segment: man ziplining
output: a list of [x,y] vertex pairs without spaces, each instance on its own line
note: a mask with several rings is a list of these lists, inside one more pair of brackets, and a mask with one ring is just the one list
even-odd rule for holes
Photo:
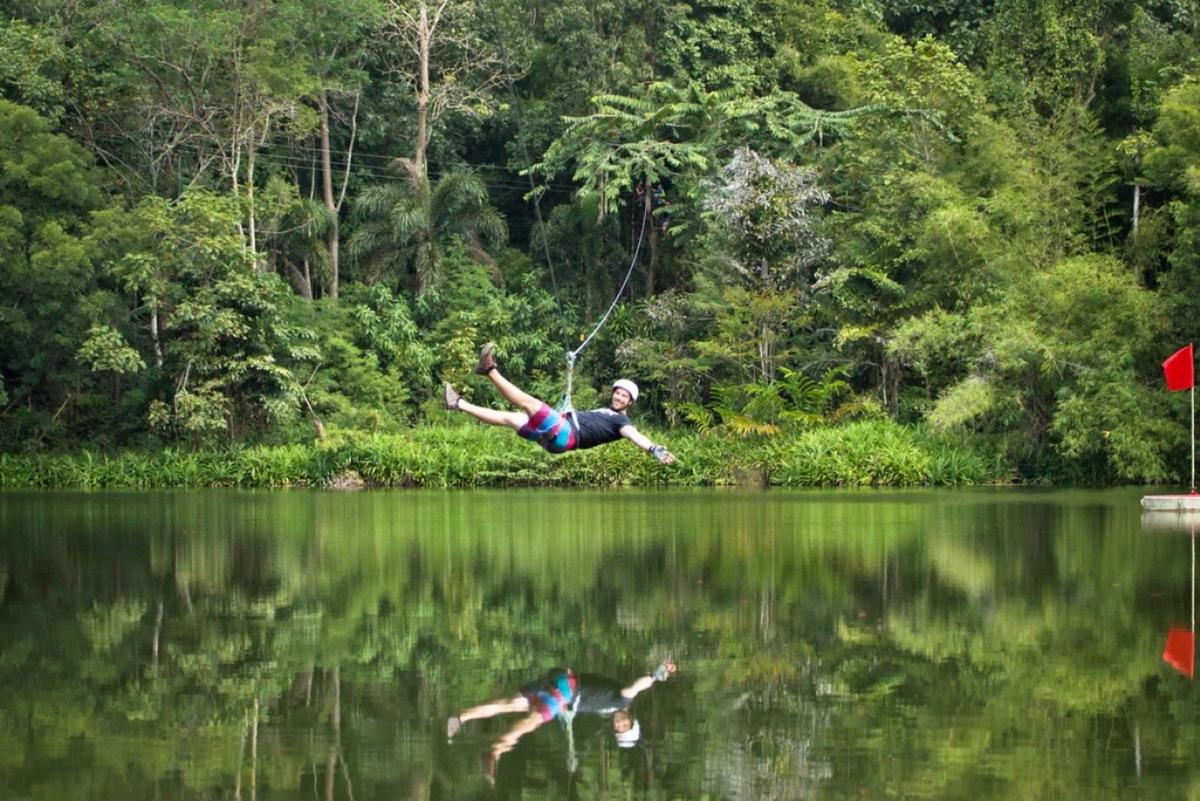
[[506,399],[521,410],[517,412],[502,411],[476,405],[464,400],[448,382],[444,387],[444,404],[447,409],[463,411],[490,425],[511,427],[522,437],[538,443],[548,452],[558,454],[571,450],[589,448],[626,438],[664,464],[672,464],[676,458],[662,445],[656,444],[639,431],[625,414],[638,398],[638,386],[627,378],[614,381],[608,408],[560,414],[543,401],[525,392],[506,379],[497,368],[493,342],[483,346],[475,372],[488,377]]
[[665,682],[676,673],[677,667],[673,660],[667,658],[651,673],[640,677],[626,685],[608,678],[592,674],[577,674],[569,668],[554,668],[539,680],[526,685],[515,695],[502,697],[467,709],[447,719],[447,737],[454,738],[466,722],[514,713],[523,714],[488,750],[484,767],[485,777],[493,780],[497,764],[502,755],[512,750],[521,738],[552,719],[562,719],[569,725],[575,713],[592,714],[611,719],[614,737],[620,748],[632,748],[640,741],[641,729],[630,708],[637,696],[657,683]]

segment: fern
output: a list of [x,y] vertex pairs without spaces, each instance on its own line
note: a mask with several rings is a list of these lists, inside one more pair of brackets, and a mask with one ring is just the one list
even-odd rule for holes
[[680,402],[671,406],[690,424],[702,435],[709,435],[717,425],[717,419],[714,413],[699,403],[691,402]]

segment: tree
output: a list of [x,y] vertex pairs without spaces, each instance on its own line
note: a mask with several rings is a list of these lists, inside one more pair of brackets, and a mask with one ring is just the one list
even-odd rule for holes
[[[325,262],[328,277],[324,292],[331,298],[338,299],[341,273],[341,243],[340,216],[347,194],[356,139],[363,86],[368,80],[362,69],[373,40],[372,34],[383,22],[385,5],[379,0],[357,0],[339,3],[335,13],[323,2],[288,5],[299,16],[297,42],[312,49],[312,63],[317,82],[316,104],[319,117],[319,140],[321,195],[330,223],[324,227],[327,256]],[[335,162],[332,143],[334,126],[337,122],[349,128],[344,152],[338,154],[341,170],[340,187],[335,191]],[[308,297],[312,296],[310,279]]]
[[259,197],[263,249],[266,267],[282,276],[286,276],[304,299],[312,300],[322,285],[321,278],[327,275],[326,292],[332,298],[334,281],[338,272],[333,263],[338,252],[336,232],[332,231],[337,225],[337,208],[331,209],[319,199],[302,197],[296,185],[278,175],[272,175],[268,179]]
[[[7,19],[0,23],[0,83],[6,98],[35,109],[43,117],[56,124],[64,114],[65,91],[63,86],[64,66],[71,61],[59,37],[50,25],[32,25],[20,19]],[[71,68],[79,66],[72,63]]]
[[50,123],[28,107],[0,99],[0,290],[8,300],[0,314],[0,381],[9,403],[0,413],[9,446],[40,447],[56,432],[60,435],[85,389],[74,355],[87,336],[89,321],[81,305],[94,289],[93,252],[85,240],[92,229],[89,214],[106,204],[99,174],[85,149],[66,137],[51,132]]
[[472,6],[459,0],[389,0],[391,11],[387,24],[388,30],[407,50],[411,58],[390,62],[389,75],[411,87],[416,105],[416,133],[413,145],[412,172],[420,180],[427,176],[427,151],[432,130],[446,113],[454,112],[477,115],[489,112],[494,101],[490,92],[509,80],[501,59],[481,37],[471,18]]
[[548,148],[542,161],[533,168],[551,177],[574,165],[573,179],[581,184],[579,194],[587,203],[596,203],[601,221],[613,206],[631,193],[641,201],[634,218],[655,218],[661,223],[646,230],[650,253],[645,284],[647,298],[657,290],[657,270],[659,263],[659,233],[667,208],[653,206],[653,192],[663,184],[672,186],[670,225],[675,241],[683,240],[694,228],[705,191],[700,185],[747,138],[756,138],[765,152],[797,159],[805,148],[849,129],[859,117],[873,110],[864,108],[841,111],[825,111],[812,108],[790,92],[776,91],[761,97],[741,95],[732,90],[708,91],[695,82],[681,88],[666,82],[654,82],[640,96],[600,95],[592,98],[597,110],[586,117],[570,118],[566,131]]
[[[838,199],[827,220],[835,242],[819,293],[824,324],[834,332],[829,355],[849,359],[877,391],[882,405],[892,414],[903,415],[904,373],[887,344],[898,321],[934,306],[956,308],[988,289],[996,269],[982,196],[994,203],[1007,196],[996,186],[1006,184],[1005,166],[1022,156],[1007,125],[990,121],[977,112],[984,99],[981,83],[945,44],[928,37],[912,43],[887,35],[844,86],[845,100],[893,112],[851,120],[851,131],[822,154],[821,162],[831,193]],[[979,148],[988,159],[973,171],[962,166],[963,149]],[[975,181],[969,188],[958,184]]]
[[926,376],[954,375],[951,385],[935,387],[937,398],[926,419],[937,429],[968,428],[1000,435],[1016,459],[1044,458],[1038,447],[1048,444],[1077,479],[1151,481],[1167,478],[1166,455],[1182,441],[1182,431],[1171,421],[1160,392],[1152,350],[1159,328],[1158,299],[1140,287],[1112,257],[1086,256],[1065,259],[1049,268],[1020,275],[994,302],[982,302],[956,316],[933,312],[900,325],[892,346],[900,357]]
[[[647,298],[654,294],[660,255],[659,226],[652,218],[655,194],[664,182],[706,174],[713,168],[713,142],[704,140],[721,120],[722,94],[702,91],[697,84],[684,91],[661,81],[650,86],[643,97],[609,95],[592,98],[598,109],[588,116],[570,119],[568,129],[547,149],[542,162],[532,168],[551,177],[574,163],[573,179],[582,184],[579,193],[586,204],[596,204],[598,225],[627,196],[635,197],[633,236],[630,252],[636,251],[644,237],[650,245],[644,287]],[[671,209],[675,215],[686,214],[686,204]]]
[[999,3],[987,27],[988,51],[989,96],[1000,105],[1018,113],[1028,109],[1049,117],[1062,103],[1075,103],[1090,106],[1102,92],[1108,53],[1120,51],[1113,40],[1125,33],[1132,4],[1109,0],[1007,0]]
[[121,375],[134,374],[143,370],[146,366],[140,355],[127,343],[122,335],[112,326],[94,325],[88,330],[88,338],[79,349],[79,359],[89,366],[94,372],[110,372],[113,376],[113,392],[114,400],[119,400]]
[[447,246],[454,240],[463,243],[473,258],[484,263],[491,262],[490,253],[504,243],[507,233],[504,221],[490,204],[486,188],[476,176],[464,170],[447,172],[432,184],[417,171],[415,162],[401,159],[393,163],[392,169],[403,172],[398,179],[368,188],[357,198],[354,212],[360,223],[348,243],[349,255],[363,265],[363,278],[369,283],[385,275],[409,281],[417,295],[422,294],[437,282]]
[[242,200],[242,230],[251,251],[258,252],[255,189],[263,182],[259,173],[260,153],[282,132],[303,136],[317,128],[318,120],[307,102],[318,94],[311,56],[298,47],[299,21],[288,5],[265,2],[240,3],[229,0],[208,0],[185,8],[170,2],[156,0],[145,5],[98,6],[87,10],[91,24],[84,36],[90,47],[118,70],[135,72],[139,80],[122,82],[123,102],[103,107],[89,123],[94,148],[127,177],[133,186],[175,196],[191,185],[220,182]]
[[159,374],[158,398],[149,405],[150,424],[168,436],[185,435],[198,442],[223,433],[234,440],[297,413],[300,401],[299,385],[289,366],[318,359],[309,335],[288,326],[281,309],[293,296],[277,276],[257,269],[238,228],[239,207],[233,198],[194,190],[175,202],[149,197],[130,210],[110,210],[97,217],[96,245],[106,254],[103,263],[109,282],[128,302],[127,340],[150,352]]
[[756,364],[754,379],[769,384],[776,379],[782,342],[785,348],[789,331],[806,313],[816,265],[828,254],[829,242],[818,230],[816,209],[829,200],[829,195],[817,185],[815,171],[769,161],[748,149],[740,149],[707,188],[706,210],[714,247],[707,266],[711,276],[720,288],[728,310],[721,319],[731,325],[730,342],[743,336],[754,345]]

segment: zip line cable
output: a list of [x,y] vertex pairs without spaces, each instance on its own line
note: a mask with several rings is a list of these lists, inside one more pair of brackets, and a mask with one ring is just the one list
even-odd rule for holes
[[[547,233],[540,207],[540,194],[534,180],[527,145],[522,135],[523,116],[511,77],[506,83],[509,96],[516,118],[519,143],[535,211],[544,253],[551,279],[552,288],[564,333],[567,329],[566,315],[562,305],[554,266],[549,247]],[[555,409],[563,413],[570,414],[574,412],[571,399],[572,395],[574,367],[578,356],[604,325],[624,293],[640,255],[650,211],[648,205],[644,210],[639,237],[629,267],[619,288],[605,313],[577,348],[568,348],[565,355],[567,370],[565,394]],[[497,35],[497,47],[507,75],[511,76],[513,71],[507,55],[503,35]]]
[[[331,158],[331,166],[340,168],[348,166],[353,170],[378,178],[396,178],[395,174],[387,168],[396,157],[377,154],[361,153],[356,151],[351,162],[336,158]],[[283,152],[260,151],[255,157],[276,166],[313,166],[308,159]],[[486,187],[501,189],[524,189],[526,185],[515,179],[506,181],[499,177],[480,180]],[[477,162],[459,161],[464,165],[473,169],[509,173],[508,169],[499,165]],[[566,184],[548,183],[541,186],[548,191],[573,192],[575,187]],[[199,153],[203,149],[201,145],[193,143],[175,145],[176,150],[189,153]],[[97,137],[92,141],[119,144],[127,143],[124,139],[108,137]],[[289,150],[311,153],[320,153],[321,149],[301,146],[289,146]],[[330,149],[330,157],[348,157],[348,151]],[[448,174],[449,169],[429,169],[429,174],[433,177]],[[373,159],[383,162],[378,164],[361,163],[363,159]]]
[[640,233],[629,267],[621,284],[610,305],[600,320],[579,346],[573,350],[568,350],[566,354],[567,371],[566,388],[564,396],[556,407],[556,411],[566,414],[572,414],[574,410],[571,399],[574,368],[578,355],[590,342],[606,322],[620,300],[638,262],[646,230],[646,225],[650,215],[650,208],[644,208]]
[[647,208],[644,209],[638,241],[633,254],[630,265],[621,284],[612,302],[600,320],[584,340],[580,346],[569,353],[569,358],[573,362],[575,357],[586,347],[606,322],[620,300],[631,277],[634,269],[638,262],[650,212]]

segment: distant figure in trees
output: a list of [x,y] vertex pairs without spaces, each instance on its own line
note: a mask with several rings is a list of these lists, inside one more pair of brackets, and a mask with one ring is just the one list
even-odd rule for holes
[[635,186],[635,196],[632,208],[632,221],[635,233],[639,230],[642,217],[649,211],[653,218],[655,226],[661,233],[665,233],[670,225],[669,208],[671,204],[661,184],[655,184],[650,190],[650,202],[648,211],[646,207],[646,183],[642,181]]
[[608,408],[560,414],[543,401],[525,392],[507,380],[497,368],[493,342],[483,346],[475,372],[488,377],[506,399],[521,410],[516,412],[495,410],[469,403],[447,382],[444,387],[444,404],[447,409],[463,411],[490,425],[511,427],[522,437],[538,443],[548,452],[558,454],[571,450],[589,448],[626,438],[664,464],[672,464],[676,459],[664,446],[654,443],[637,429],[625,414],[638,398],[638,387],[632,380],[620,379],[613,383]]
[[453,739],[465,722],[513,713],[526,713],[489,748],[484,771],[489,778],[494,777],[496,766],[501,756],[514,748],[521,737],[553,719],[563,719],[568,722],[577,713],[594,714],[610,718],[618,747],[631,748],[640,741],[640,725],[629,710],[636,696],[657,683],[665,681],[678,670],[672,659],[662,661],[652,673],[642,676],[623,686],[619,681],[591,674],[577,674],[569,668],[554,668],[538,680],[526,685],[515,696],[499,698],[467,709],[447,719],[447,736]]
[[655,215],[655,223],[661,233],[666,233],[670,220],[668,208],[672,205],[667,198],[664,190],[661,185],[655,185],[652,191],[651,200],[651,207],[652,211]]

